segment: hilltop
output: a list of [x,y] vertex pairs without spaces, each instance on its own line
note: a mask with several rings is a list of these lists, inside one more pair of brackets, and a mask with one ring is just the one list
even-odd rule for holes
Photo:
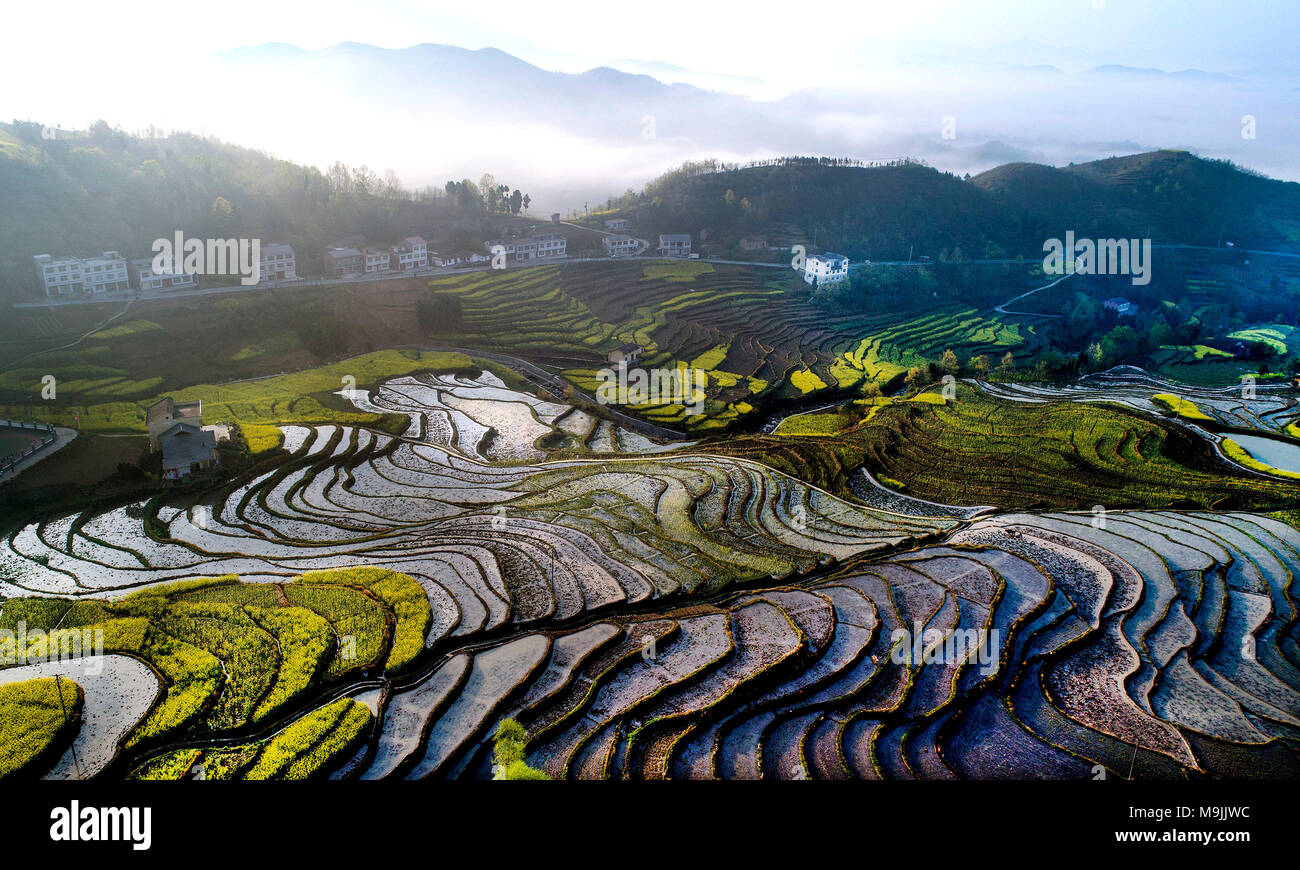
[[1269,179],[1222,161],[1202,159],[1185,151],[1158,151],[1056,168],[1033,163],[1011,163],[966,179],[909,160],[868,167],[840,165],[827,159],[788,160],[779,165],[732,168],[690,163],[655,180],[642,191],[611,200],[597,218],[625,217],[642,233],[709,230],[712,242],[726,250],[745,234],[772,234],[839,251],[854,259],[894,260],[961,249],[967,258],[1037,257],[1044,240],[1074,230],[1079,237],[1150,237],[1158,244],[1218,245],[1221,236],[1241,247],[1300,249],[1300,184]]

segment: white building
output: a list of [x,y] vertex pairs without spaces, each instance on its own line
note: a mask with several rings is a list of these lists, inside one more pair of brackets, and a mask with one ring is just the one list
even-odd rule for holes
[[848,259],[840,254],[828,253],[809,256],[806,260],[804,271],[804,279],[806,283],[816,286],[826,283],[842,281],[848,278]]
[[602,237],[602,245],[606,254],[612,257],[633,255],[640,250],[640,240],[626,235],[621,234]]
[[391,267],[403,271],[411,271],[427,267],[428,261],[427,241],[419,237],[408,237],[390,249],[392,256],[390,260]]
[[66,295],[73,293],[100,293],[130,290],[130,277],[128,262],[117,251],[108,251],[96,257],[82,259],[71,257],[55,258],[48,254],[35,255],[33,259],[46,296]]
[[604,221],[604,225],[608,230],[616,232],[624,232],[631,229],[631,221],[627,219],[610,219]]
[[567,257],[567,239],[564,235],[556,233],[547,233],[533,237],[536,242],[536,259],[550,259]]
[[260,267],[259,282],[286,280],[293,280],[297,279],[296,270],[296,260],[294,252],[291,246],[283,244],[271,243],[265,243],[260,246]]
[[389,271],[391,261],[390,252],[385,250],[367,249],[364,253],[364,268],[366,273],[374,273]]
[[491,254],[496,246],[500,246],[509,261],[520,262],[541,259],[553,259],[567,257],[567,237],[556,233],[548,233],[535,236],[528,236],[511,241],[499,240],[489,240],[484,243],[485,249]]
[[153,258],[132,259],[130,266],[130,279],[133,286],[139,291],[150,291],[173,288],[191,288],[196,286],[195,276],[185,273],[179,262],[175,263],[170,271],[155,272],[153,266]]
[[663,256],[672,257],[689,257],[691,250],[691,236],[687,234],[660,234],[658,250]]
[[56,296],[83,292],[83,277],[80,259],[73,257],[53,257],[49,254],[41,254],[33,257],[38,277],[42,283],[42,288],[47,296]]

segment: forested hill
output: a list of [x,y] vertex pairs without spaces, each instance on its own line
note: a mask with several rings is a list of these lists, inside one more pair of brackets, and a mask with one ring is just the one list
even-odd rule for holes
[[793,238],[844,253],[853,259],[889,260],[961,250],[965,257],[1041,256],[1043,240],[1074,231],[1079,238],[1152,237],[1157,243],[1218,244],[1220,236],[1241,246],[1300,250],[1300,184],[1264,178],[1221,161],[1204,160],[1186,152],[1160,151],[1058,168],[1026,163],[1008,164],[967,180],[909,161],[863,168],[815,160],[719,171],[702,164],[687,165],[609,203],[599,218],[628,217],[643,232],[697,232],[705,228],[724,249],[745,234],[764,234],[785,242]]
[[[149,255],[151,241],[180,231],[195,237],[252,237],[294,245],[300,270],[310,275],[318,269],[321,249],[335,240],[356,236],[381,243],[420,233],[434,243],[459,247],[477,246],[490,212],[476,184],[458,186],[459,194],[432,189],[417,197],[402,191],[398,178],[336,164],[327,172],[277,159],[258,151],[184,133],[148,138],[131,136],[99,122],[86,132],[43,131],[37,123],[0,124],[0,302],[37,294],[31,257],[38,253],[85,255],[116,249],[129,258]],[[500,225],[499,215],[487,223]]]

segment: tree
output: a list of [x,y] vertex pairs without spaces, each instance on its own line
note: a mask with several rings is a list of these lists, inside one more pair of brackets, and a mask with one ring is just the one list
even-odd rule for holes
[[1008,374],[1015,370],[1015,363],[1013,355],[1009,350],[1002,359],[998,369],[999,373]]
[[924,370],[918,367],[913,367],[909,369],[904,381],[905,387],[910,391],[919,389],[923,384],[925,380],[925,374]]
[[955,353],[950,348],[942,353],[939,363],[939,367],[947,373],[955,376],[960,372],[960,364]]
[[1088,357],[1095,366],[1101,367],[1105,358],[1105,353],[1100,343],[1094,342],[1087,348],[1087,353]]
[[522,198],[522,207],[524,212],[527,213],[527,211],[531,202],[531,197],[525,193]]
[[512,215],[519,215],[523,202],[523,196],[520,190],[515,189],[510,197],[510,210]]
[[991,369],[991,360],[987,354],[982,354],[971,359],[970,364],[971,368],[975,371],[977,377],[983,379],[987,377]]

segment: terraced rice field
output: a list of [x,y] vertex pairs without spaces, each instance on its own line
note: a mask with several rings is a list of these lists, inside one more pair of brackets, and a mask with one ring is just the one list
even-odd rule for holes
[[771,391],[791,398],[833,387],[850,387],[867,379],[885,381],[952,348],[964,359],[976,353],[1030,355],[1040,342],[1031,326],[955,304],[937,304],[919,315],[915,307],[884,306],[869,313],[843,314],[812,303],[802,282],[778,271],[728,266],[665,275],[630,264],[583,264],[461,276],[434,281],[435,291],[459,299],[468,329],[457,342],[565,361],[563,375],[580,388],[595,390],[595,374],[610,347],[632,341],[646,348],[641,364],[649,369],[691,365],[709,372],[708,398],[703,415],[685,415],[677,405],[637,406],[633,409],[654,421],[704,431],[720,428],[754,411],[754,399]]
[[556,778],[713,779],[925,779],[1074,778],[1293,777],[1300,773],[1300,652],[1293,574],[1300,568],[1300,532],[1276,521],[1245,514],[1114,512],[1098,528],[1091,514],[1009,515],[977,521],[944,543],[870,562],[810,584],[741,592],[703,607],[667,608],[648,617],[600,620],[578,630],[523,634],[448,659],[418,685],[394,695],[379,750],[357,776],[491,777],[490,736],[504,717],[527,727],[529,763]]
[[1260,430],[1266,432],[1285,432],[1288,425],[1300,418],[1300,404],[1285,385],[1262,382],[1253,385],[1253,395],[1239,385],[1220,387],[1199,386],[1167,380],[1132,366],[1120,366],[1104,372],[1085,376],[1065,387],[1040,384],[992,383],[982,385],[982,389],[993,395],[1019,402],[1043,403],[1064,400],[1088,403],[1110,403],[1130,407],[1149,414],[1166,416],[1170,408],[1156,396],[1169,395],[1186,401],[1217,425]]
[[[10,533],[0,552],[0,628],[100,628],[109,663],[104,678],[66,671],[87,695],[72,773],[63,759],[47,775],[121,774],[143,779],[493,778],[493,734],[506,718],[522,724],[526,765],[553,778],[719,779],[1014,778],[1297,776],[1300,732],[1300,653],[1294,579],[1300,568],[1300,531],[1256,514],[1160,511],[997,515],[928,498],[924,474],[875,478],[856,466],[859,498],[841,498],[752,459],[635,442],[607,423],[576,419],[573,408],[514,391],[487,374],[401,377],[347,397],[361,412],[407,415],[405,437],[347,425],[282,426],[289,462],[201,497],[147,502],[33,522]],[[987,419],[971,395],[953,403],[903,402],[876,414],[949,415],[943,425]],[[30,679],[61,663],[0,669],[0,679]],[[1139,437],[1130,459],[1154,457]]]

